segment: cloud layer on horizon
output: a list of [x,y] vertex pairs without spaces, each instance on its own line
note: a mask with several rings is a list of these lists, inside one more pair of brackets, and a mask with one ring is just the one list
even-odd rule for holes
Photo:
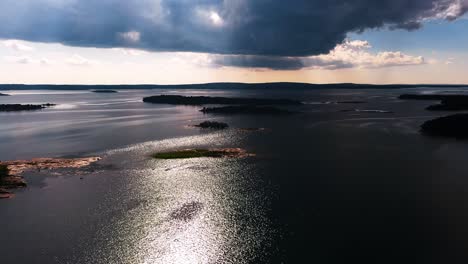
[[[326,54],[311,56],[299,57],[277,56],[249,55],[225,55],[205,53],[189,52],[172,52],[163,54],[170,54],[168,63],[175,63],[181,65],[190,65],[198,67],[209,68],[231,67],[236,68],[252,68],[276,70],[291,70],[310,69],[333,70],[352,68],[370,69],[400,66],[420,65],[427,64],[424,57],[407,54],[400,51],[385,51],[375,52],[371,50],[372,47],[368,41],[358,40],[345,40],[345,42],[336,46],[333,50]],[[42,56],[46,55],[41,51],[41,48],[36,48],[36,43],[17,40],[6,40],[0,41],[0,45],[10,49],[10,55],[4,57],[6,61],[23,64],[37,64],[50,65],[52,60],[47,59]],[[69,47],[73,53],[70,55],[62,54],[58,57],[55,51],[55,61],[75,66],[94,66],[99,64],[99,61],[86,58],[79,54],[73,47]],[[108,51],[117,52],[124,57],[121,58],[153,54],[162,54],[127,48],[103,48],[99,52]],[[429,59],[427,63],[434,64],[434,59]],[[31,56],[23,54],[28,51]],[[40,54],[42,58],[37,57]]]
[[328,53],[320,55],[303,57],[286,57],[272,56],[250,55],[214,55],[210,56],[210,64],[218,66],[242,67],[257,68],[264,68],[276,70],[297,70],[306,68],[313,69],[323,69],[332,70],[350,68],[381,68],[398,66],[421,65],[426,64],[425,59],[421,56],[414,56],[403,53],[399,51],[384,51],[376,53],[372,53],[368,50],[372,47],[368,41],[355,40],[353,41],[347,40],[343,43],[338,45]]

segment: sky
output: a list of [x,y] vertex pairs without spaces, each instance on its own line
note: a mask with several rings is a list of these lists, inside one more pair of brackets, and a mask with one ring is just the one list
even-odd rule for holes
[[347,82],[383,84],[395,83],[468,84],[468,15],[468,0],[289,0],[117,0],[1,0],[0,5],[0,83],[53,84],[174,84],[218,82],[284,82],[335,83]]

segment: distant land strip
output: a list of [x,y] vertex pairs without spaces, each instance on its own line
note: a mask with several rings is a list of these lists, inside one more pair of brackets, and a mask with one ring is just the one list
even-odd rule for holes
[[217,83],[195,84],[163,85],[142,84],[130,85],[60,85],[38,84],[33,85],[19,84],[0,84],[0,91],[5,90],[105,90],[109,89],[113,90],[122,89],[132,90],[143,89],[263,89],[267,90],[272,89],[393,89],[416,88],[468,88],[468,84],[388,84],[384,85],[345,83],[329,84],[294,83],[290,82],[277,82],[275,83]]

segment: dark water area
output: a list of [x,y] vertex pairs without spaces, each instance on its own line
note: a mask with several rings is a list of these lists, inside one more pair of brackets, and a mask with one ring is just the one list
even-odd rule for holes
[[[397,100],[399,94],[449,92],[464,93],[463,89],[420,89],[390,90],[297,90],[293,91],[235,90],[154,90],[124,91],[114,94],[98,94],[87,91],[6,91],[14,96],[0,98],[0,103],[57,103],[56,107],[34,112],[0,113],[0,160],[26,159],[38,157],[102,156],[102,161],[87,168],[26,173],[29,188],[18,191],[13,199],[0,200],[0,263],[465,263],[468,258],[468,142],[421,136],[418,128],[423,122],[447,114],[423,110],[433,102]],[[196,107],[143,104],[140,100],[145,96],[167,94],[298,99],[306,104],[287,108],[301,113],[285,116],[205,115]],[[235,159],[152,160],[150,154],[155,152],[200,147],[243,148],[257,156]],[[225,122],[231,127],[222,131],[206,131],[188,126],[207,120]],[[338,101],[365,101],[361,104],[334,104]],[[392,111],[387,112],[345,111],[355,109]],[[265,128],[261,131],[246,131],[241,128]]]

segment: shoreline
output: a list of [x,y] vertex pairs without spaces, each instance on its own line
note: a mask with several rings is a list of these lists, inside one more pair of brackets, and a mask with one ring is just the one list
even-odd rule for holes
[[0,199],[13,197],[13,193],[9,191],[27,187],[27,183],[22,176],[24,172],[34,170],[38,171],[45,170],[49,170],[65,168],[81,168],[86,167],[102,159],[99,157],[88,157],[84,158],[75,158],[71,159],[57,158],[38,158],[30,160],[0,161],[0,165],[6,166],[8,174],[0,178]]

